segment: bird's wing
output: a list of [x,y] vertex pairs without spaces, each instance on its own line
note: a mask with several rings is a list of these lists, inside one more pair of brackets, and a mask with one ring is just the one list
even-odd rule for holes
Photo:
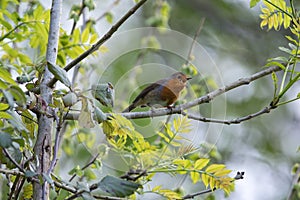
[[149,92],[154,90],[156,88],[161,86],[161,83],[160,85],[157,81],[156,83],[151,84],[141,91],[141,92],[134,100],[132,104],[138,103],[137,102],[145,97]]

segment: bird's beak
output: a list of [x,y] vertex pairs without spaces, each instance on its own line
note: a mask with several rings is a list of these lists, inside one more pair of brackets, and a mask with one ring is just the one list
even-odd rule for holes
[[193,78],[192,77],[188,77],[185,79],[189,80]]

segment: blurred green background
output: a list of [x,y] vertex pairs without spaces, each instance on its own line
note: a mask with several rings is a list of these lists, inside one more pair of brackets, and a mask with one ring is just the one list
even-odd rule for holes
[[[287,46],[287,41],[284,37],[288,32],[282,29],[277,32],[260,28],[259,6],[250,9],[248,0],[216,0],[212,1],[202,0],[173,0],[168,2],[171,8],[170,13],[170,18],[167,24],[168,28],[181,33],[192,38],[197,30],[201,19],[205,18],[204,26],[197,41],[203,49],[194,48],[193,55],[195,59],[193,64],[197,67],[199,74],[192,80],[185,97],[182,101],[188,101],[199,96],[201,92],[215,89],[214,84],[202,80],[209,80],[210,76],[218,87],[233,82],[240,78],[248,76],[262,69],[268,58],[284,55],[278,50],[278,46]],[[300,102],[294,102],[285,106],[280,107],[267,114],[236,125],[225,125],[197,122],[192,123],[195,128],[189,137],[193,145],[197,147],[206,142],[216,145],[221,154],[215,154],[215,161],[224,162],[229,168],[234,170],[233,175],[238,171],[245,171],[245,179],[236,182],[236,188],[229,199],[236,200],[247,200],[260,199],[264,200],[283,199],[287,196],[292,186],[292,178],[291,169],[294,163],[299,162],[299,154],[297,150],[300,140],[299,130],[300,114]],[[118,32],[117,36],[107,43],[108,51],[96,58],[88,58],[89,67],[93,68],[90,77],[79,80],[82,85],[89,85],[91,81],[109,81],[115,84],[117,97],[115,111],[119,112],[126,107],[138,87],[167,76],[169,72],[180,69],[181,65],[185,62],[185,58],[164,50],[152,51],[146,51],[140,60],[141,50],[134,48],[121,55],[118,53],[122,48],[131,49],[131,45],[141,45],[142,41],[131,36],[133,29],[149,26],[147,19],[154,14],[153,1],[149,2],[122,26]],[[268,76],[216,98],[212,103],[201,105],[199,110],[193,108],[193,111],[207,117],[231,119],[254,113],[268,105],[272,99],[273,91],[272,78]],[[188,193],[196,192],[202,189],[197,186],[192,186],[186,178],[180,177],[175,182],[169,175],[154,179],[154,184],[162,184],[171,189],[181,187]],[[165,117],[152,119],[140,120],[134,120],[136,127],[147,137],[153,136],[154,131]],[[133,4],[133,1],[120,1],[111,11],[114,17],[112,22],[116,22]],[[95,1],[97,9],[90,14],[94,19],[101,15],[113,1],[103,0]],[[121,167],[117,157],[111,156],[104,161],[104,172],[116,169],[116,166]],[[96,29],[101,37],[111,25],[105,20],[97,22]],[[68,18],[68,12],[64,12],[62,25],[67,28],[72,24]],[[294,90],[289,92],[286,98],[293,98],[299,92],[300,88],[299,82]],[[179,44],[180,51],[188,53],[190,44]],[[94,131],[100,142],[105,140],[100,129]],[[205,89],[200,92],[194,91],[192,85],[198,85]],[[216,191],[216,199],[224,199],[223,193]],[[81,1],[64,1],[64,6],[68,7],[72,3]],[[87,161],[80,159],[73,162],[80,165]],[[300,2],[295,0],[296,8],[300,8]],[[127,170],[126,166],[117,169],[123,171]],[[74,165],[66,162],[65,168]],[[169,42],[176,44],[181,42],[175,40]],[[159,199],[156,195],[148,199]],[[163,66],[164,71],[156,70]],[[45,1],[45,6],[49,6],[49,2]],[[141,66],[131,70],[137,65]],[[212,150],[213,145],[207,149]],[[78,156],[83,153],[78,151]],[[214,76],[219,80],[213,80]],[[152,68],[147,67],[152,64]],[[278,73],[279,78],[282,73]]]

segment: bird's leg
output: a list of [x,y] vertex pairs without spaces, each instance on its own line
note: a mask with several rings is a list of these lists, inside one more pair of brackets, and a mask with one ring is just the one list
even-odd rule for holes
[[172,104],[173,105],[168,105],[167,107],[171,112],[172,115],[173,113],[173,108],[174,108],[176,107]]
[[150,105],[151,115],[151,117],[152,119],[155,112],[155,108],[151,106]]

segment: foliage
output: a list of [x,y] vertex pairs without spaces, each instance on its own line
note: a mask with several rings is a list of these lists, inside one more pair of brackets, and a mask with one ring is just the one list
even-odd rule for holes
[[[280,50],[286,54],[282,56],[274,58],[270,58],[265,66],[279,66],[285,72],[283,77],[280,82],[275,73],[272,74],[272,78],[274,83],[274,95],[272,103],[270,103],[274,106],[278,106],[300,99],[299,93],[292,99],[284,102],[280,102],[281,99],[291,88],[300,78],[300,72],[296,70],[296,66],[299,61],[299,57],[300,49],[299,51],[300,35],[300,14],[294,7],[292,0],[290,6],[287,6],[287,3],[283,0],[265,0],[261,2],[265,5],[260,9],[263,14],[259,15],[262,20],[260,26],[262,27],[267,26],[269,30],[273,28],[277,31],[283,26],[284,29],[289,29],[290,35],[285,36],[288,41],[288,48],[284,47],[279,47]],[[258,1],[254,1],[257,3],[258,3]]]
[[[58,199],[74,198],[79,196],[86,198],[100,197],[105,199],[105,196],[134,198],[138,195],[145,195],[149,193],[158,194],[169,199],[179,199],[184,198],[184,192],[159,185],[149,188],[150,183],[162,173],[178,177],[186,176],[200,189],[208,188],[212,191],[218,189],[223,190],[227,196],[234,190],[235,179],[230,176],[231,170],[224,164],[214,162],[214,158],[220,157],[215,147],[211,148],[209,154],[204,154],[190,143],[185,137],[193,127],[187,116],[183,117],[173,115],[169,122],[164,123],[162,129],[156,132],[155,140],[147,139],[136,128],[132,122],[121,115],[110,112],[114,104],[114,91],[111,83],[101,83],[87,90],[80,89],[69,80],[70,75],[64,68],[69,61],[76,59],[98,41],[99,37],[95,29],[95,21],[91,19],[84,22],[82,27],[78,25],[85,7],[92,12],[96,6],[93,0],[85,0],[80,4],[72,6],[69,17],[73,22],[73,27],[70,33],[61,27],[58,49],[57,63],[50,63],[45,60],[49,32],[50,10],[45,9],[38,1],[24,1],[24,11],[19,11],[20,2],[15,0],[7,0],[0,3],[0,119],[0,155],[1,173],[7,175],[2,177],[11,188],[1,187],[2,194],[7,194],[12,198],[32,199],[33,190],[32,183],[45,181],[51,185],[51,195]],[[289,41],[289,48],[280,47],[289,56],[270,59],[267,66],[276,65],[280,66],[285,73],[281,83],[274,72],[272,76],[274,82],[275,90],[272,105],[277,106],[293,101],[300,98],[299,93],[295,99],[282,102],[282,98],[299,79],[300,73],[296,71],[296,65],[299,59],[299,40],[300,34],[299,15],[294,8],[279,0],[263,1],[261,27],[268,26],[269,30],[273,28],[278,31],[281,27],[289,30],[291,35],[285,36]],[[34,154],[34,150],[39,124],[39,115],[45,115],[55,121],[54,131],[57,140],[61,140],[62,145],[58,153],[67,159],[75,162],[73,168],[68,170],[71,177],[68,181],[59,169],[64,167],[64,160],[57,160],[54,172],[50,174],[37,174],[36,169],[39,164]],[[167,29],[171,11],[171,7],[168,1],[157,0],[152,2],[153,12],[147,16],[146,24],[150,26]],[[116,169],[113,176],[102,173],[103,166],[102,162],[110,152],[117,153],[121,159],[126,160],[128,171],[122,177]],[[40,95],[40,83],[46,67],[63,86],[54,86],[52,103],[47,105]],[[84,159],[91,155],[86,149],[96,146],[94,139],[98,136],[92,128],[100,127],[105,135],[106,141],[98,147],[95,157],[83,167]],[[162,47],[155,37],[150,35],[145,37],[141,44],[155,52]],[[197,69],[191,64],[184,64],[182,68],[187,74],[197,75]],[[115,19],[112,12],[107,11],[104,16],[108,23],[113,23]],[[70,111],[77,111],[78,116],[77,120],[68,118]],[[93,55],[107,52],[106,47],[102,46]],[[83,64],[79,70],[82,75],[86,75],[88,71]],[[259,1],[252,1],[251,6],[256,5]],[[74,158],[77,152],[80,162]],[[95,90],[90,95],[89,90]],[[99,104],[95,99],[104,105]]]

